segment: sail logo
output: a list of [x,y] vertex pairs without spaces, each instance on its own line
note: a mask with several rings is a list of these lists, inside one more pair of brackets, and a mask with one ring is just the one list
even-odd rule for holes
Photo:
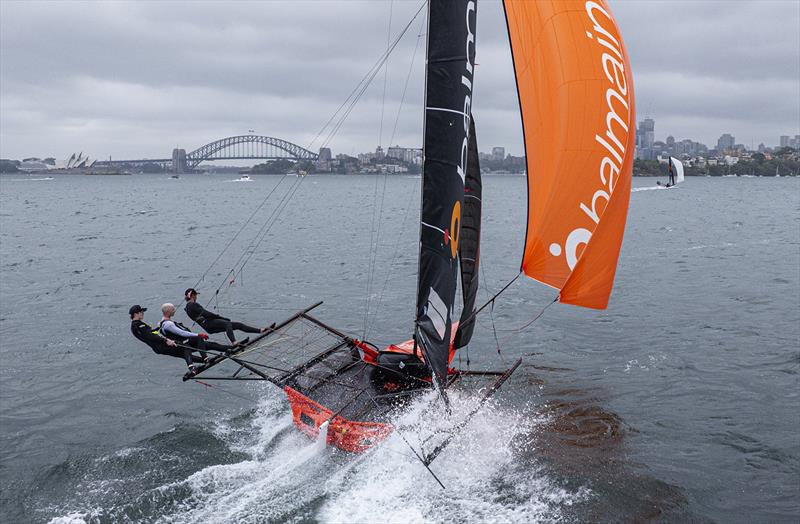
[[447,326],[449,322],[449,311],[445,303],[432,286],[429,290],[428,299],[424,313],[430,320],[440,340],[444,340]]
[[467,3],[465,12],[466,22],[466,32],[465,53],[466,57],[465,64],[465,71],[461,78],[461,83],[466,89],[466,93],[463,104],[463,123],[464,137],[461,148],[461,153],[459,163],[457,167],[457,172],[464,184],[465,182],[465,166],[467,162],[470,131],[471,107],[472,81],[474,74],[475,34],[474,28],[470,26],[470,14],[475,15],[475,2],[471,0]]
[[454,205],[451,217],[450,230],[445,232],[445,244],[449,244],[452,258],[455,259],[458,253],[458,247],[460,238],[461,222],[461,202],[457,200]]
[[580,201],[579,208],[592,223],[592,231],[585,227],[576,227],[567,236],[564,247],[557,243],[552,243],[549,247],[550,254],[559,258],[565,250],[566,263],[571,271],[575,268],[582,252],[581,245],[584,249],[591,239],[594,228],[598,223],[609,202],[614,190],[614,185],[621,172],[629,136],[629,127],[628,122],[631,118],[625,62],[620,41],[602,23],[614,26],[613,18],[598,2],[592,0],[585,2],[585,10],[592,29],[585,32],[586,37],[604,48],[600,57],[603,72],[610,85],[605,91],[606,112],[604,134],[595,134],[594,139],[601,147],[604,155],[600,161],[597,174],[602,187],[595,191],[588,204]]

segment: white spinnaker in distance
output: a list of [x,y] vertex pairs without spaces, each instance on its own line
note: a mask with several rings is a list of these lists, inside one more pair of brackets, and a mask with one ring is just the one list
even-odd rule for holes
[[670,162],[672,163],[675,174],[675,184],[683,183],[684,179],[684,171],[682,162],[676,158],[670,156]]

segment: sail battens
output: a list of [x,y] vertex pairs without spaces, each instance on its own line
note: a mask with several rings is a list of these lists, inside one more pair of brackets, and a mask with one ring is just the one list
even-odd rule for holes
[[446,234],[445,230],[442,229],[434,225],[429,224],[424,222],[421,222],[422,225],[429,228],[433,229],[443,234]]
[[426,110],[431,111],[440,111],[453,113],[458,114],[468,119],[470,118],[470,115],[469,115],[463,111],[437,107],[426,107]]
[[635,114],[632,76],[629,62],[621,36],[605,0],[504,0],[523,125],[528,177],[528,222],[522,269],[526,275],[559,290],[562,302],[593,308],[606,308],[613,282],[626,219],[633,159]]

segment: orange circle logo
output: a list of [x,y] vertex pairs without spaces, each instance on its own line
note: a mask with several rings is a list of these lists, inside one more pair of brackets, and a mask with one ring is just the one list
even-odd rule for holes
[[460,201],[456,201],[453,210],[451,218],[450,231],[451,240],[450,244],[451,254],[453,258],[456,258],[458,251],[458,245],[460,238],[461,205]]

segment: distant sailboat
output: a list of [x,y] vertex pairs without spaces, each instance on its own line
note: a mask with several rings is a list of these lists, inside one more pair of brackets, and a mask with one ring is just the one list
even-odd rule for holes
[[667,188],[674,187],[684,181],[684,167],[681,161],[674,157],[670,156],[669,159],[669,167],[670,179],[666,186]]

